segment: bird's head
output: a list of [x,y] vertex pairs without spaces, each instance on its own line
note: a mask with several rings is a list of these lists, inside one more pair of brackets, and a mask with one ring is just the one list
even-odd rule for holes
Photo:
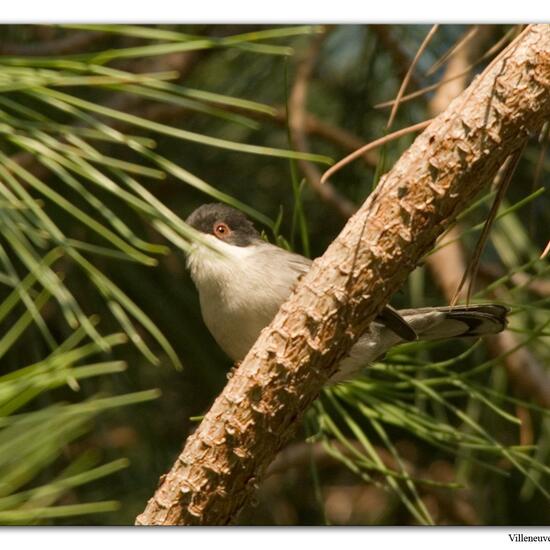
[[221,203],[210,203],[201,206],[192,212],[185,222],[201,234],[203,243],[199,242],[192,246],[188,254],[188,266],[195,281],[199,278],[203,278],[219,270],[226,270],[235,261],[243,261],[251,255],[257,246],[264,242],[251,221],[240,211]]
[[186,223],[206,236],[214,243],[217,241],[232,246],[241,247],[245,247],[256,244],[260,239],[260,235],[250,220],[241,212],[231,207],[221,203],[209,203],[201,206],[192,212],[187,218]]

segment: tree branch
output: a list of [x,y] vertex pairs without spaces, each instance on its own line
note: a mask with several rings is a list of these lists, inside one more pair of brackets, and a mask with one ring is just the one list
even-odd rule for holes
[[434,121],[402,156],[320,259],[316,260],[271,324],[265,329],[195,432],[188,439],[184,449],[137,520],[137,524],[189,524],[216,525],[230,523],[251,495],[275,455],[290,438],[304,413],[336,370],[339,361],[434,243],[438,235],[495,175],[506,157],[518,149],[532,131],[536,130],[550,114],[550,25],[529,26],[488,68],[485,72]]

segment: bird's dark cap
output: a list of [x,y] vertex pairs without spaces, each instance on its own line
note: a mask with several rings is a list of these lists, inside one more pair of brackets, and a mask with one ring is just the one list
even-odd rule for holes
[[198,231],[206,234],[218,236],[215,232],[216,226],[222,223],[226,225],[230,231],[222,240],[227,243],[235,246],[246,247],[260,240],[260,235],[250,220],[240,211],[227,205],[220,203],[209,203],[201,206],[192,212],[186,220],[186,223]]

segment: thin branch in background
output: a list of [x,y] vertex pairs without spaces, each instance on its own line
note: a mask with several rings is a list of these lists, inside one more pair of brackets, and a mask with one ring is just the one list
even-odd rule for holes
[[460,52],[479,31],[480,28],[479,25],[474,25],[465,32],[440,58],[435,62],[432,65],[426,72],[426,76],[430,76],[436,72],[439,68],[447,62],[449,58]]
[[[385,49],[389,54],[398,73],[401,80],[405,79],[410,63],[410,58],[404,50],[402,49],[400,41],[394,38],[392,34],[392,25],[382,24],[376,24],[369,27],[376,35],[377,38]],[[420,87],[421,83],[420,82],[415,74],[410,74],[410,82],[415,88]]]
[[[354,151],[362,146],[364,142],[361,138],[352,133],[337,126],[328,123],[322,120],[310,113],[306,113],[305,128],[307,133],[320,137],[340,147],[345,150]],[[374,168],[378,165],[378,153],[371,151],[367,151],[362,156],[365,163]]]
[[[364,142],[360,137],[349,131],[320,119],[315,114],[305,111],[304,114],[305,120],[303,129],[307,134],[319,137],[330,143],[335,145],[346,151],[354,151],[363,146]],[[250,118],[257,120],[277,123],[278,125],[286,127],[288,124],[288,118],[285,106],[274,106],[274,112],[270,114],[257,111],[247,111],[246,115]],[[378,155],[374,152],[367,151],[363,156],[364,162],[369,166],[376,168],[379,159]],[[236,107],[227,107],[227,110],[235,112],[243,112],[243,110]],[[180,107],[181,112],[186,109]]]
[[[400,101],[403,103],[419,97],[425,94],[438,89],[442,86],[450,82],[467,75],[477,66],[491,57],[496,53],[501,50],[512,40],[514,35],[518,29],[514,27],[500,40],[479,58],[475,61],[471,62],[468,66],[455,74],[451,72],[438,82],[427,86],[423,88],[403,96]],[[373,108],[381,109],[393,106],[396,100],[393,99],[376,104]]]
[[431,29],[428,33],[418,50],[403,80],[394,103],[390,115],[386,128],[389,129],[393,125],[402,96],[403,96],[410,81],[410,77],[414,70],[418,61],[438,29],[439,25],[432,25]]
[[[438,89],[445,85],[470,73],[473,66],[469,67],[461,72],[440,80],[433,84],[426,86],[421,89],[405,95],[401,98],[400,102],[404,103],[416,98],[420,97],[430,92]],[[396,101],[394,98],[374,105],[375,110],[394,106]]]
[[[299,63],[295,79],[288,102],[288,118],[290,134],[294,148],[302,153],[310,151],[305,129],[306,123],[306,104],[308,87],[316,61],[326,34],[317,36],[313,40],[311,46],[303,60]],[[313,163],[303,160],[298,160],[297,162],[308,183],[321,199],[334,208],[346,220],[357,210],[355,205],[330,185],[323,185],[321,181],[321,172]]]
[[420,123],[401,129],[391,133],[365,145],[344,158],[325,171],[320,180],[322,184],[326,184],[329,178],[339,171],[345,166],[374,149],[394,140],[413,132],[422,131],[430,125],[433,119],[429,119]]
[[465,271],[450,304],[452,306],[456,305],[462,289],[467,280],[469,280],[468,289],[466,295],[466,303],[469,304],[473,286],[477,273],[482,252],[485,246],[491,228],[499,207],[505,195],[517,166],[524,148],[523,146],[507,158],[504,164],[495,179],[494,185],[498,190],[490,210],[475,248],[474,254]]

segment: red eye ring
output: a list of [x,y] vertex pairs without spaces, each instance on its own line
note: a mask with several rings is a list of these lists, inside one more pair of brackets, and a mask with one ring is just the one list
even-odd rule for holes
[[213,231],[214,235],[219,238],[222,239],[226,238],[231,232],[229,226],[223,222],[217,222],[214,224]]

